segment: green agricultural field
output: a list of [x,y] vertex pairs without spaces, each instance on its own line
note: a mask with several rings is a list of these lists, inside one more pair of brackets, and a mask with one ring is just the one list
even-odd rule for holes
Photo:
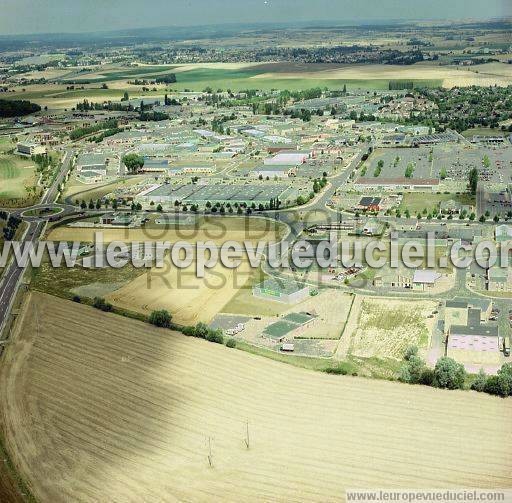
[[148,179],[142,175],[140,176],[133,176],[129,178],[118,178],[107,183],[103,182],[92,184],[85,184],[79,181],[74,177],[71,177],[65,188],[62,201],[72,204],[77,200],[85,199],[88,203],[91,199],[95,201],[119,189],[129,187]]
[[[230,89],[235,90],[254,89],[269,90],[273,89],[286,90],[302,90],[317,87],[333,89],[341,89],[345,85],[349,89],[367,89],[384,90],[388,89],[389,79],[337,79],[311,78],[298,73],[296,77],[280,78],[276,74],[268,77],[258,77],[264,73],[255,68],[234,70],[218,69],[209,69],[198,69],[177,73],[177,83],[172,84],[172,88],[180,90],[189,89],[193,91],[202,91],[207,85],[215,89]],[[416,86],[435,87],[441,85],[441,81],[416,80]]]
[[468,194],[441,194],[427,193],[429,194],[421,193],[405,193],[400,207],[402,214],[407,208],[412,216],[415,216],[418,212],[422,212],[426,208],[427,212],[431,212],[434,208],[438,208],[440,203],[452,199],[464,205],[470,205],[474,206],[476,203],[474,197]]
[[11,140],[9,136],[1,136],[0,139],[0,154],[2,154],[10,151],[13,149],[15,145]]
[[28,194],[26,188],[34,186],[36,182],[35,167],[31,159],[24,158],[14,155],[0,155],[0,200],[2,204],[12,205],[16,205],[27,202]]
[[[256,66],[236,68],[224,68],[198,67],[189,69],[177,67],[176,74],[177,82],[167,86],[176,91],[202,91],[209,86],[215,91],[219,89],[237,91],[249,89],[270,90],[274,89],[295,91],[317,87],[333,89],[341,89],[346,85],[347,89],[387,90],[391,79],[339,78],[320,78],[316,75],[298,72],[283,76],[278,73],[268,73]],[[122,81],[138,79],[154,79],[174,72],[172,67],[145,67],[132,69],[85,73],[69,74],[61,81],[62,87],[53,86],[47,89],[28,87],[25,92],[10,93],[5,99],[27,99],[52,109],[74,107],[76,103],[85,99],[92,101],[117,100],[121,98],[126,90],[133,96],[142,94],[134,91],[132,86],[123,87]],[[64,84],[72,80],[81,80],[85,83],[112,83],[107,90],[98,86],[81,89],[66,90]],[[415,79],[416,87],[436,87],[442,85],[442,80]],[[160,95],[164,92],[161,88],[156,91],[144,92],[142,96]]]
[[103,269],[88,269],[80,267],[71,268],[53,268],[49,262],[45,261],[40,267],[32,270],[32,278],[31,287],[36,290],[41,291],[65,298],[71,298],[76,295],[87,297],[103,296],[110,292],[116,288],[120,288],[147,271],[138,269],[129,264],[122,268],[118,269],[107,268]]
[[472,128],[462,132],[462,135],[467,138],[470,138],[474,136],[503,136],[505,133],[499,129],[483,128]]

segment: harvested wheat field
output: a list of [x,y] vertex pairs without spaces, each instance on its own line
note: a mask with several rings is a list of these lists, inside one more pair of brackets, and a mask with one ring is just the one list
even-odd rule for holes
[[249,219],[236,217],[208,217],[199,219],[197,225],[151,226],[132,228],[94,227],[59,226],[50,230],[46,239],[50,241],[72,241],[95,242],[95,234],[101,232],[105,243],[116,241],[132,242],[185,241],[191,243],[195,243],[199,241],[211,241],[216,244],[222,244],[227,241],[232,240],[242,243],[246,241],[254,244],[261,240],[265,242],[274,242],[279,241],[286,231],[286,225],[264,218],[253,218]]
[[107,300],[117,306],[132,311],[147,314],[156,309],[165,309],[172,313],[174,321],[182,325],[195,325],[199,322],[210,322],[247,282],[252,275],[256,273],[258,269],[252,269],[248,260],[243,260],[237,268],[226,268],[220,262],[211,269],[206,269],[204,278],[197,277],[195,261],[190,267],[179,269],[174,266],[168,257],[165,263],[165,267],[160,269],[153,268],[147,274],[143,274],[124,286],[106,296]]
[[[52,502],[295,501],[343,501],[345,488],[392,487],[510,487],[512,483],[512,401],[468,392],[449,392],[382,381],[330,375],[308,371],[168,331],[41,294],[32,294],[21,314],[18,327],[1,362],[0,389],[2,424],[9,452],[40,503]],[[249,450],[244,446],[247,419],[249,423]],[[211,441],[212,467],[208,466],[208,437]]]
[[[492,85],[505,86],[510,85],[511,81],[509,72],[505,64],[498,64],[491,66],[484,65],[484,70],[481,74],[466,68],[462,69],[452,66],[444,66],[434,65],[427,62],[408,66],[375,64],[335,65],[331,68],[318,70],[313,66],[302,71],[274,72],[261,73],[251,78],[254,79],[294,79],[298,78],[326,80],[335,79],[359,80],[398,79],[422,79],[435,81],[440,80],[443,87],[451,88],[457,86],[465,87],[473,85],[488,86]],[[260,68],[263,72],[266,67]]]

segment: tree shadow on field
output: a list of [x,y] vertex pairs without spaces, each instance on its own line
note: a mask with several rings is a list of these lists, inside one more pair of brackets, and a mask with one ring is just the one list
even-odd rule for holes
[[172,487],[166,482],[174,470],[180,467],[177,454],[186,454],[187,460],[202,467],[207,463],[206,435],[184,429],[180,411],[188,401],[178,375],[195,367],[179,368],[192,354],[183,336],[137,321],[43,294],[33,293],[24,308],[24,315],[3,362],[2,371],[4,419],[10,454],[39,501],[161,501],[172,497]]

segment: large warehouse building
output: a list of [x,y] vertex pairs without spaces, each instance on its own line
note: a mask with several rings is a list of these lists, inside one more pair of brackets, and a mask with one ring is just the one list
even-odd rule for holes
[[172,204],[176,201],[187,204],[194,204],[202,206],[209,202],[213,204],[218,203],[225,204],[230,203],[263,205],[267,204],[273,199],[279,198],[283,201],[283,194],[289,189],[288,185],[280,184],[265,185],[249,184],[227,184],[203,185],[188,183],[174,185],[166,184],[157,186],[153,185],[136,196],[136,200],[144,206],[150,205],[150,203],[167,205]]
[[288,281],[273,279],[268,279],[258,284],[253,287],[253,296],[259,298],[276,301],[288,304],[294,304],[302,301],[309,297],[310,293],[309,287],[307,285],[293,281]]

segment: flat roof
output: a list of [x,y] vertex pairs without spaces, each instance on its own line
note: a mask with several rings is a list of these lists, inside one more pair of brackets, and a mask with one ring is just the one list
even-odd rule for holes
[[290,322],[294,323],[300,326],[305,324],[311,321],[316,318],[316,316],[306,313],[303,312],[299,313],[294,312],[286,315],[283,319]]
[[85,153],[78,156],[77,164],[81,166],[96,165],[101,165],[105,164],[107,159],[107,155],[100,153]]
[[463,336],[459,336],[455,335],[450,337],[448,341],[448,348],[454,350],[468,350],[484,352],[490,351],[491,352],[499,351],[498,343],[498,339],[494,337],[481,336],[477,335]]
[[468,307],[468,303],[464,301],[455,301],[451,300],[453,301],[446,301],[446,308],[466,309]]
[[490,299],[488,299],[480,297],[476,298],[477,297],[473,297],[466,299],[460,297],[456,297],[452,300],[458,302],[465,302],[468,306],[468,304],[474,307],[477,307],[481,309],[481,311],[487,311],[489,307],[492,302]]
[[220,314],[216,315],[209,325],[210,328],[214,329],[218,329],[227,330],[235,328],[238,324],[244,324],[252,318],[246,316],[232,315],[228,315]]
[[413,281],[415,283],[429,284],[433,284],[443,275],[438,272],[433,270],[427,270],[414,270]]
[[278,340],[297,329],[298,325],[294,323],[289,322],[282,320],[280,320],[266,327],[264,331],[264,334],[273,339]]
[[203,201],[222,201],[241,202],[252,201],[256,203],[263,202],[268,202],[273,198],[281,196],[289,187],[283,184],[274,184],[266,186],[253,184],[235,184],[199,185],[190,183],[177,186],[168,184],[163,184],[141,195],[148,197],[167,197],[176,199],[182,201],[194,202]]
[[499,337],[499,328],[495,325],[491,325],[480,324],[476,325],[452,325],[450,328],[450,336],[472,336],[495,337]]
[[439,179],[418,179],[402,177],[392,178],[383,178],[377,177],[375,178],[359,178],[356,180],[356,184],[363,185],[402,185],[425,186],[435,186],[439,185]]
[[279,292],[282,294],[291,294],[302,290],[308,286],[303,283],[295,282],[296,281],[279,280],[275,278],[269,278],[258,284],[254,287],[264,290],[269,290]]

